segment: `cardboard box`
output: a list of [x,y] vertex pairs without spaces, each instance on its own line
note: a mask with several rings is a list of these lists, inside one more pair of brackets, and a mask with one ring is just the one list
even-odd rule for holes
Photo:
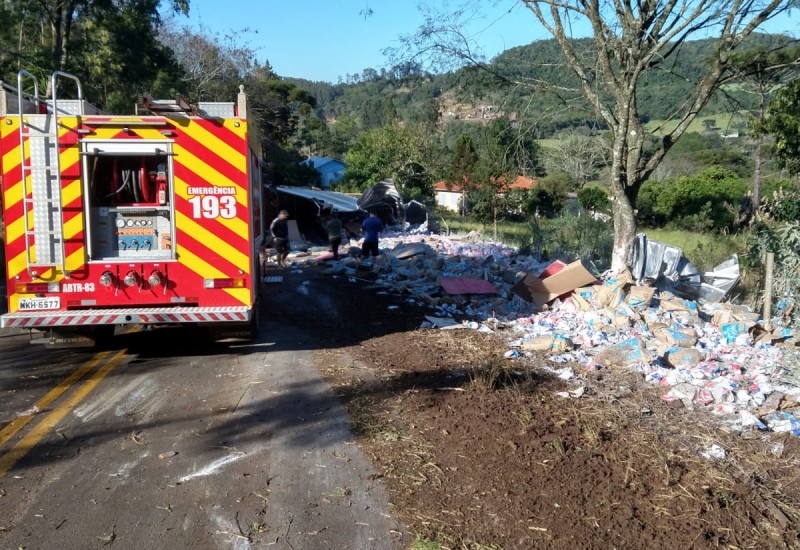
[[555,260],[550,264],[537,276],[541,279],[547,278],[559,272],[564,269],[568,265],[559,260]]
[[656,290],[654,287],[640,286],[631,286],[628,291],[628,294],[626,300],[629,305],[636,308],[645,308],[650,307]]
[[595,276],[584,267],[581,260],[571,263],[556,273],[544,279],[528,274],[511,288],[512,292],[529,302],[534,302],[540,307],[563,295],[568,294],[580,287],[596,282]]

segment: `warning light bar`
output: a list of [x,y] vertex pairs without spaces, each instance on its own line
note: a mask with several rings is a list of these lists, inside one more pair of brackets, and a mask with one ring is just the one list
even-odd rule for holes
[[204,279],[203,286],[207,289],[234,288],[245,288],[245,278],[221,278],[219,279]]
[[23,282],[15,282],[15,292],[22,294],[38,294],[48,292],[60,292],[60,287],[59,283],[45,283]]

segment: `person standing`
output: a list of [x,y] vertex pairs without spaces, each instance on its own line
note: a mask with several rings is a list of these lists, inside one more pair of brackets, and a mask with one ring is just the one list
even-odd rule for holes
[[280,267],[285,267],[285,263],[289,252],[289,234],[288,221],[289,213],[285,210],[281,210],[276,218],[272,222],[270,226],[270,232],[273,238],[273,244],[276,251],[277,258],[277,262]]
[[381,220],[377,216],[376,212],[370,211],[368,217],[362,222],[362,228],[364,235],[364,242],[363,240],[361,255],[367,258],[371,255],[377,257],[379,254],[379,234],[383,232],[384,226]]
[[342,239],[341,235],[342,231],[342,222],[338,218],[337,213],[330,211],[326,227],[329,241],[333,255],[334,262],[339,260],[339,249]]

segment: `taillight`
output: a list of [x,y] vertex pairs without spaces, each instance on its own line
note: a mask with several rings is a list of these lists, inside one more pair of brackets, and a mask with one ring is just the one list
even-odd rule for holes
[[222,278],[218,279],[204,279],[203,288],[209,289],[232,288],[245,288],[245,279],[241,278]]
[[30,282],[15,282],[15,292],[22,294],[39,294],[47,292],[60,292],[60,287],[59,283],[46,283],[42,282],[38,283]]

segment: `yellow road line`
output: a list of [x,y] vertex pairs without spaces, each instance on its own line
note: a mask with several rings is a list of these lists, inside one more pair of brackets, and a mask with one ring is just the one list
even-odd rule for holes
[[0,479],[22,458],[43,439],[54,426],[60,421],[83,399],[96,387],[99,383],[123,358],[126,350],[119,351],[88,380],[66,401],[51,412],[8,452],[0,458]]
[[[38,401],[35,403],[34,407],[39,410],[43,410],[81,378],[107,356],[109,352],[100,352],[65,379]],[[22,417],[18,417],[12,421],[0,431],[0,448],[21,429],[37,416],[36,413]]]

